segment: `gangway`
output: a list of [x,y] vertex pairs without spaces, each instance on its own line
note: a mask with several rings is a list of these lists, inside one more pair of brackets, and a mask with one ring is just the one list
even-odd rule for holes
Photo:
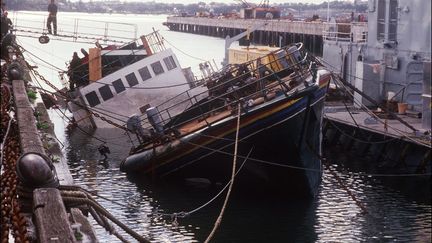
[[18,36],[36,38],[44,45],[49,39],[92,44],[97,41],[106,44],[125,44],[137,39],[137,25],[135,24],[116,22],[107,22],[94,19],[72,18],[68,16],[62,16],[60,22],[58,17],[57,30],[57,35],[53,35],[49,34],[46,25],[46,14],[42,14],[25,12],[18,11],[20,12],[14,12],[12,17],[13,27],[12,31]]

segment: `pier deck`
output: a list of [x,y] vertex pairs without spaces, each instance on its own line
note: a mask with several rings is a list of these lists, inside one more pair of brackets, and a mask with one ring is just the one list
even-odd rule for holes
[[422,128],[422,118],[415,117],[416,113],[411,113],[408,115],[397,115],[401,118],[417,131],[415,131],[395,119],[386,119],[386,114],[382,113],[378,114],[381,118],[375,116],[368,112],[362,111],[352,107],[348,107],[349,111],[343,106],[331,106],[327,105],[325,109],[323,132],[324,142],[328,148],[337,147],[341,149],[346,154],[352,154],[365,159],[364,164],[371,171],[383,174],[400,174],[410,176],[416,176],[430,182],[430,176],[432,172],[431,159],[431,136],[430,131]]
[[422,126],[422,122],[421,118],[416,118],[406,114],[402,115],[397,115],[420,132],[416,133],[412,130],[395,119],[379,119],[375,118],[368,113],[364,111],[353,108],[348,112],[345,107],[336,107],[326,106],[325,119],[354,127],[358,127],[362,129],[370,132],[400,139],[417,144],[421,146],[431,147],[431,141],[424,136],[421,136]]
[[217,18],[189,17],[170,16],[164,24],[172,31],[176,31],[225,38],[228,36],[232,37],[245,31],[249,28],[263,25],[255,31],[250,33],[250,41],[255,44],[277,46],[281,45],[284,46],[292,43],[303,42],[308,50],[313,53],[320,56],[322,55],[323,35],[327,24],[322,22],[316,22],[294,21],[279,19],[239,19]]

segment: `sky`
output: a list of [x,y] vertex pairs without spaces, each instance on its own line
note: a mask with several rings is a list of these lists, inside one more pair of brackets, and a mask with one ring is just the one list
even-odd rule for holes
[[[200,1],[208,3],[212,2],[231,3],[240,3],[239,1],[231,0],[121,0],[119,1],[132,2],[148,2],[152,1],[164,3],[183,3],[185,4],[196,3]],[[323,0],[270,0],[269,2],[270,4],[287,3],[300,3],[298,2],[305,3],[313,3],[315,4],[325,2],[327,1]],[[246,2],[259,4],[262,0],[246,0]],[[93,2],[101,1],[105,1],[103,0],[93,0]],[[83,0],[83,2],[87,2],[90,0]],[[77,1],[79,0],[74,0]]]

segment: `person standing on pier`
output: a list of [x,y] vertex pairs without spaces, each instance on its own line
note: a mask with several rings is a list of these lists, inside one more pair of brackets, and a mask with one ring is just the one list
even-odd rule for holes
[[47,21],[47,26],[49,34],[52,34],[51,22],[53,25],[54,35],[57,35],[57,19],[56,17],[58,9],[56,4],[55,3],[54,4],[55,0],[51,0],[51,2],[48,6],[48,10],[49,14]]
[[1,39],[7,34],[8,34],[12,27],[12,22],[8,17],[8,13],[9,12],[5,11],[2,16],[1,19]]

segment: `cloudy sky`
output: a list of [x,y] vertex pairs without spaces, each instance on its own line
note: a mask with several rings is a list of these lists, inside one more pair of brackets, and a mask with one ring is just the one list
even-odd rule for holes
[[[269,0],[271,6],[271,4],[282,3],[290,3],[288,2],[295,3],[301,2],[304,3],[318,3],[327,2],[324,0]],[[156,2],[177,3],[182,3],[186,4],[191,3],[196,3],[200,1],[200,0],[153,0]],[[203,2],[209,2],[207,3],[213,2],[234,3],[239,3],[239,1],[231,0],[201,0]],[[151,2],[148,0],[140,0],[142,1],[136,0],[121,0],[119,1],[132,2]],[[258,0],[246,0],[246,2],[259,4],[262,1]],[[93,0],[93,2],[100,1],[105,1],[103,0]],[[83,2],[87,2],[90,0],[83,0]],[[74,0],[77,1],[79,0]]]

